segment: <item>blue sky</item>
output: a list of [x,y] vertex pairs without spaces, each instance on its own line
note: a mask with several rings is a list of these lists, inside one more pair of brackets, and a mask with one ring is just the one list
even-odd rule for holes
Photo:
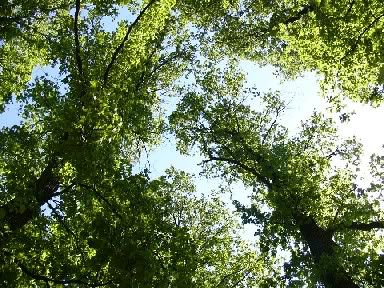
[[[249,62],[243,62],[241,66],[247,74],[248,85],[253,85],[261,92],[276,91],[280,91],[285,100],[289,102],[288,109],[281,119],[281,123],[289,129],[291,135],[295,134],[298,130],[301,121],[308,119],[315,110],[325,112],[328,105],[326,101],[320,94],[318,79],[314,73],[306,73],[303,76],[291,81],[283,81],[274,74],[275,69],[272,67],[261,67]],[[364,144],[364,156],[362,160],[366,167],[362,169],[362,175],[368,176],[368,163],[369,157],[372,153],[379,152],[384,142],[384,135],[381,128],[384,123],[384,107],[374,108],[369,105],[348,101],[347,110],[357,112],[351,118],[349,123],[340,124],[340,134],[345,138],[355,136]],[[198,156],[188,156],[182,155],[176,150],[174,138],[171,138],[149,153],[143,156],[139,164],[140,169],[149,168],[154,177],[162,175],[166,169],[172,165],[177,168],[198,175],[201,170],[199,164],[203,159]],[[230,208],[233,209],[231,204],[232,200],[238,200],[245,204],[250,204],[251,189],[246,189],[242,184],[238,183],[232,186],[233,195],[227,195],[223,196],[223,200],[227,202]],[[207,194],[212,190],[218,190],[221,183],[220,179],[215,178],[209,179],[202,177],[196,177],[197,193]],[[246,225],[242,234],[244,238],[250,240],[254,239],[253,235],[256,229],[254,225]]]

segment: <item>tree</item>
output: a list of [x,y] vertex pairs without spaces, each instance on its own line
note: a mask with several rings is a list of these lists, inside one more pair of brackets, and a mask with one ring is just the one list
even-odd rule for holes
[[216,81],[205,81],[207,76],[197,76],[196,84],[200,88],[186,95],[170,118],[181,151],[188,153],[192,147],[197,147],[206,159],[203,163],[207,174],[225,176],[230,182],[240,181],[253,189],[252,198],[254,203],[249,208],[235,200],[236,208],[243,213],[243,222],[257,225],[260,252],[269,257],[273,257],[282,250],[290,254],[289,260],[284,264],[285,272],[283,282],[290,286],[301,287],[306,284],[311,287],[320,282],[327,287],[379,287],[383,285],[381,245],[382,237],[376,231],[384,228],[384,223],[377,192],[382,191],[383,156],[373,156],[372,160],[373,176],[377,177],[367,189],[359,187],[358,176],[361,147],[354,139],[340,141],[333,120],[316,112],[309,121],[303,123],[301,131],[296,137],[289,137],[286,129],[277,122],[286,105],[277,94],[269,93],[261,96],[251,88],[248,97],[261,98],[264,109],[257,111],[251,109],[240,96],[243,89],[238,81],[224,81],[226,72],[216,74]]
[[[335,75],[345,93],[356,92],[355,98],[373,100],[380,97],[382,80],[376,77],[382,61],[374,31],[381,28],[380,7],[372,5],[358,13],[356,0],[349,3],[350,10],[342,20],[330,21],[330,17],[336,13],[332,7],[319,4],[261,1],[126,0],[96,1],[77,0],[37,1],[15,0],[0,4],[0,111],[12,101],[20,105],[20,124],[2,128],[0,134],[0,282],[7,287],[61,286],[85,287],[271,287],[279,285],[322,282],[329,286],[381,285],[383,260],[376,250],[380,248],[373,230],[383,228],[378,205],[363,193],[383,189],[380,180],[367,191],[355,188],[354,159],[358,157],[359,146],[352,141],[338,147],[334,127],[317,114],[298,138],[289,138],[285,130],[271,117],[282,112],[284,104],[273,94],[266,95],[266,110],[260,114],[237,102],[241,97],[243,75],[236,70],[239,56],[280,66],[289,76],[306,69],[318,69],[330,84]],[[186,152],[190,144],[197,143],[212,166],[207,166],[232,180],[240,180],[257,190],[252,208],[236,203],[246,222],[254,222],[260,226],[259,251],[254,251],[236,236],[237,223],[218,198],[198,198],[186,174],[170,170],[167,176],[151,179],[148,171],[133,172],[142,151],[157,145],[168,128],[161,103],[166,97],[175,95],[184,98],[170,120],[180,140],[179,148]],[[339,32],[363,31],[349,54],[346,35],[334,43],[321,33],[314,33],[321,27],[335,31],[334,22]],[[315,35],[329,56],[348,51],[342,63],[333,70],[333,57],[319,57],[319,47],[312,43],[311,35]],[[277,249],[285,249],[291,252],[290,262],[285,265],[286,280],[280,278]],[[345,170],[332,167],[333,157],[344,157],[349,166]],[[360,67],[364,76],[356,83],[347,79]],[[256,21],[259,38],[245,34]],[[114,21],[123,8],[129,11],[127,19]],[[380,159],[377,155],[374,173],[381,178]],[[363,47],[372,47],[372,58],[361,53]],[[373,12],[367,22],[357,16]],[[217,74],[221,65],[227,67],[224,75]],[[301,67],[290,59],[293,54]],[[351,14],[351,21],[351,25],[344,22]],[[304,30],[304,37],[295,37]]]
[[[35,217],[39,208],[58,193],[65,191],[71,184],[64,176],[66,168],[74,170],[77,178],[93,182],[92,178],[111,173],[120,165],[122,143],[126,144],[128,157],[134,159],[131,146],[142,141],[151,142],[149,135],[158,129],[152,110],[156,96],[153,90],[158,83],[152,78],[146,78],[142,71],[132,75],[132,84],[128,81],[114,85],[108,83],[110,73],[118,73],[113,70],[117,56],[121,51],[126,39],[103,31],[100,16],[96,15],[82,21],[80,17],[81,4],[77,0],[73,18],[67,10],[61,10],[62,15],[57,18],[56,29],[49,32],[56,36],[54,44],[50,45],[50,63],[57,66],[58,79],[52,79],[48,75],[37,77],[26,89],[21,85],[22,92],[18,99],[26,103],[24,111],[25,121],[22,126],[3,130],[3,136],[8,146],[3,151],[4,170],[9,172],[4,190],[14,198],[4,206],[5,218],[10,230],[15,231],[21,228],[29,221]],[[142,60],[141,69],[153,69],[159,64],[151,58]],[[126,96],[124,90],[133,91],[139,96],[122,105],[122,97]],[[144,53],[150,49],[156,49],[159,43],[144,43]],[[21,183],[17,179],[11,184],[12,175],[20,176],[19,166],[22,171],[24,178]],[[141,81],[153,81],[152,91],[147,85],[144,92]],[[31,201],[36,203],[35,207],[18,208]],[[120,27],[120,33],[131,32],[129,28]],[[24,153],[19,158],[13,154],[21,149]],[[121,76],[132,67],[126,63],[125,71],[120,71]],[[139,108],[141,113],[137,116],[133,111]],[[13,193],[14,187],[23,192]],[[133,138],[136,132],[142,139]],[[122,56],[119,64],[125,63]],[[104,59],[109,59],[105,68]],[[92,14],[94,9],[90,8],[88,12]],[[102,85],[98,78],[104,79]],[[155,50],[150,56],[155,57]],[[154,76],[159,78],[159,72]],[[142,134],[139,129],[145,129]],[[125,164],[130,162],[127,158]],[[113,97],[107,97],[113,93]]]
[[223,53],[233,53],[247,59],[254,60],[262,64],[274,64],[286,77],[294,77],[305,71],[317,71],[323,80],[323,90],[326,95],[338,93],[357,101],[369,102],[377,106],[383,99],[383,56],[381,52],[382,40],[379,36],[383,30],[384,14],[381,1],[372,0],[368,1],[357,0],[333,1],[322,0],[280,1],[264,1],[246,0],[244,1],[232,1],[226,13],[210,18],[210,24],[205,23],[214,34],[212,42],[215,48],[222,47]]
[[[41,286],[45,283],[51,287],[60,287],[64,284],[71,287],[95,287],[99,286],[120,287],[230,287],[237,281],[236,287],[248,287],[244,283],[250,284],[261,278],[259,274],[263,267],[261,260],[235,234],[238,225],[235,219],[231,217],[221,201],[217,198],[211,200],[196,197],[193,184],[187,174],[171,169],[167,175],[151,181],[142,173],[101,185],[76,184],[77,197],[56,199],[47,203],[51,212],[17,238],[12,247],[12,252],[3,249],[5,266],[3,265],[2,283],[8,287]],[[67,203],[72,200],[78,203]]]
[[[1,129],[0,258],[0,284],[9,287],[30,287],[45,285],[49,287],[118,287],[219,287],[244,286],[255,282],[263,266],[256,253],[252,251],[234,234],[237,225],[219,200],[200,199],[192,195],[193,187],[182,173],[170,172],[174,180],[163,178],[149,180],[148,172],[132,173],[133,168],[142,151],[158,143],[164,128],[160,102],[161,95],[166,94],[190,64],[196,45],[192,43],[193,35],[178,18],[175,1],[13,1],[5,4],[0,24],[1,54],[1,77],[0,90],[2,108],[12,100],[21,105],[21,124]],[[119,14],[117,4],[124,4],[132,14],[127,20],[116,23],[116,27],[106,27],[104,23]]]

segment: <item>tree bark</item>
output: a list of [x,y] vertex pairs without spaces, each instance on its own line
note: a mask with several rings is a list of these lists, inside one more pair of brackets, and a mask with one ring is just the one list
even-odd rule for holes
[[337,245],[332,239],[333,233],[322,228],[316,223],[312,217],[303,214],[299,214],[295,218],[297,224],[299,228],[301,235],[309,247],[311,254],[320,274],[320,281],[327,287],[353,288],[357,288],[359,287],[348,274],[335,258],[335,248]]

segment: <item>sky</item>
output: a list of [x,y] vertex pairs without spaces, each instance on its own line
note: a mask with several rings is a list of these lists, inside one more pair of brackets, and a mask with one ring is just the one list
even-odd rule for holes
[[[280,91],[284,99],[289,102],[288,108],[281,119],[281,123],[288,128],[292,135],[297,131],[301,121],[308,119],[314,110],[321,111],[325,111],[328,104],[320,95],[318,79],[314,73],[307,73],[300,77],[292,81],[284,81],[274,74],[275,69],[269,66],[261,67],[248,61],[242,61],[241,66],[247,76],[247,85],[256,87],[261,92],[276,91]],[[351,121],[340,127],[340,134],[344,137],[350,137],[354,135],[363,143],[365,151],[365,156],[364,161],[367,163],[370,154],[379,152],[384,142],[384,133],[382,133],[382,127],[384,124],[384,105],[378,108],[374,108],[366,104],[356,103],[350,101],[348,104],[348,110],[355,110],[356,114],[351,117]],[[199,164],[203,159],[197,155],[193,156],[188,156],[182,155],[176,150],[175,139],[169,135],[160,146],[142,156],[136,168],[137,171],[147,168],[152,172],[152,177],[163,175],[165,170],[171,166],[198,175],[201,171]],[[0,114],[0,127],[19,124],[18,110],[20,106],[16,103],[12,103],[7,105],[4,113]],[[197,189],[199,193],[207,193],[207,190],[217,189],[219,180],[215,179],[205,179],[199,176],[197,179]],[[247,201],[247,197],[242,192],[233,194],[233,199]],[[34,70],[33,76],[42,75],[47,69],[41,67]],[[49,67],[48,70],[52,75],[53,70]]]
[[[308,73],[292,81],[284,81],[274,74],[275,69],[269,66],[260,67],[253,63],[244,61],[240,65],[247,75],[248,85],[256,87],[260,92],[279,91],[285,100],[289,102],[288,108],[279,122],[288,128],[290,135],[294,135],[299,130],[300,122],[309,118],[315,110],[327,113],[328,102],[320,95],[319,78],[313,73]],[[384,105],[378,108],[374,108],[369,105],[348,101],[346,110],[356,112],[351,117],[351,121],[340,125],[339,130],[342,137],[348,138],[355,136],[363,144],[364,150],[362,161],[364,166],[361,173],[366,176],[368,171],[369,156],[374,153],[378,153],[384,142],[384,134],[381,127],[384,123]],[[155,149],[142,157],[138,166],[140,169],[147,168],[151,171],[153,178],[162,175],[167,168],[171,166],[198,175],[201,171],[199,164],[203,159],[199,155],[191,156],[181,155],[176,149],[175,140],[171,137]],[[246,205],[251,203],[250,196],[252,190],[245,188],[240,182],[231,186],[232,195],[223,195],[223,199],[228,205],[229,209],[233,210],[232,200],[237,200]],[[195,181],[197,189],[197,193],[206,194],[213,190],[219,190],[220,179],[214,178],[196,177]],[[243,238],[252,242],[256,228],[253,224],[245,225],[241,234]]]
[[[281,119],[280,123],[287,127],[291,135],[298,131],[301,122],[309,118],[315,110],[327,113],[326,109],[329,105],[326,101],[320,94],[318,78],[314,73],[306,73],[303,76],[291,81],[284,81],[274,73],[275,69],[269,66],[264,67],[260,67],[250,62],[242,61],[241,68],[247,73],[247,85],[256,87],[261,92],[276,91],[280,91],[282,96],[289,104],[287,109]],[[379,152],[384,142],[384,133],[381,133],[381,126],[384,125],[384,105],[378,108],[374,108],[366,104],[356,103],[349,101],[347,105],[347,111],[355,111],[355,114],[351,116],[351,122],[342,124],[339,128],[341,136],[346,138],[356,136],[363,144],[366,159],[372,153]],[[161,175],[170,164],[177,168],[197,173],[201,172],[198,166],[202,159],[199,156],[189,157],[179,154],[176,150],[174,138],[170,137],[161,145],[148,154],[143,155],[139,165],[143,168],[149,168],[155,176]]]

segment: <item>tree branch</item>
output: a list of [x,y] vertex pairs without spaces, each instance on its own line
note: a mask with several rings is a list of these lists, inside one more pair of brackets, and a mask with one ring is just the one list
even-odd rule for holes
[[23,209],[17,209],[20,205],[20,199],[15,198],[9,202],[2,206],[1,207],[5,213],[3,220],[4,223],[8,224],[9,228],[13,231],[19,230],[27,223],[38,215],[39,209],[44,204],[54,196],[57,191],[59,187],[59,180],[53,170],[58,166],[57,160],[53,159],[48,164],[41,174],[39,178],[35,181],[34,186],[31,192],[35,198],[33,203],[28,203],[29,205]]
[[57,220],[64,228],[73,238],[75,240],[75,244],[78,251],[82,258],[84,264],[86,262],[84,252],[81,248],[79,244],[80,241],[79,240],[78,236],[72,231],[70,227],[65,220],[64,216],[60,215],[56,208],[52,206],[48,201],[47,203],[48,207],[52,210],[52,212]]
[[353,53],[356,49],[358,45],[365,33],[369,31],[383,16],[384,18],[384,13],[382,13],[382,14],[374,18],[374,20],[366,27],[364,29],[358,36],[356,39],[355,43],[352,46],[344,55],[340,60],[340,62],[341,62]]
[[221,161],[229,163],[235,165],[248,172],[252,174],[262,183],[267,186],[270,190],[272,189],[272,185],[268,180],[267,178],[262,175],[255,169],[244,164],[237,160],[229,158],[223,157],[214,156],[213,157],[212,152],[208,152],[209,160],[204,160],[203,163],[205,163],[211,161]]
[[82,61],[81,56],[80,46],[79,35],[79,30],[78,25],[80,13],[80,0],[76,0],[76,5],[74,19],[74,24],[75,44],[75,57],[77,68],[82,82],[83,84],[83,75],[84,77]]
[[[227,280],[228,279],[232,276],[237,274],[238,273],[242,272],[245,269],[243,268],[239,268],[241,269],[237,269],[225,275],[223,275],[223,276],[218,284],[215,286],[216,288],[223,287],[224,284]],[[244,278],[242,276],[241,280],[243,280],[246,276],[246,274]]]
[[339,150],[339,147],[337,147],[337,148],[326,156],[327,159],[330,159],[335,156],[341,155],[342,151]]
[[110,61],[106,68],[106,69],[103,76],[103,85],[106,86],[108,82],[108,78],[111,70],[116,61],[119,54],[123,49],[125,45],[125,44],[128,40],[131,33],[134,27],[138,24],[140,20],[148,9],[158,0],[151,0],[143,9],[139,14],[135,20],[129,25],[125,35],[123,39],[119,45],[116,48],[113,53]]
[[20,269],[23,273],[36,280],[38,280],[46,282],[51,282],[57,284],[65,285],[72,284],[78,284],[85,285],[91,287],[100,287],[105,286],[111,283],[113,281],[109,281],[104,283],[90,283],[77,279],[60,280],[51,278],[44,275],[39,274],[34,271],[30,269],[20,261],[18,259],[14,259],[16,264]]
[[291,16],[282,23],[287,24],[293,23],[299,20],[304,16],[310,12],[314,10],[314,6],[312,5],[305,5],[298,13],[292,16]]
[[384,229],[384,221],[374,221],[367,223],[353,222],[349,225],[345,227],[352,230],[369,231],[370,231],[374,229]]
[[261,144],[264,145],[268,137],[269,137],[272,130],[273,129],[277,126],[276,124],[280,115],[281,112],[285,110],[285,106],[283,104],[282,106],[276,107],[275,112],[274,120],[272,122],[269,127],[267,131],[263,136],[263,138]]
[[52,194],[52,195],[51,199],[58,196],[62,195],[66,193],[74,187],[75,185],[73,182],[71,185],[64,187],[66,188],[62,188],[60,187],[58,191]]

